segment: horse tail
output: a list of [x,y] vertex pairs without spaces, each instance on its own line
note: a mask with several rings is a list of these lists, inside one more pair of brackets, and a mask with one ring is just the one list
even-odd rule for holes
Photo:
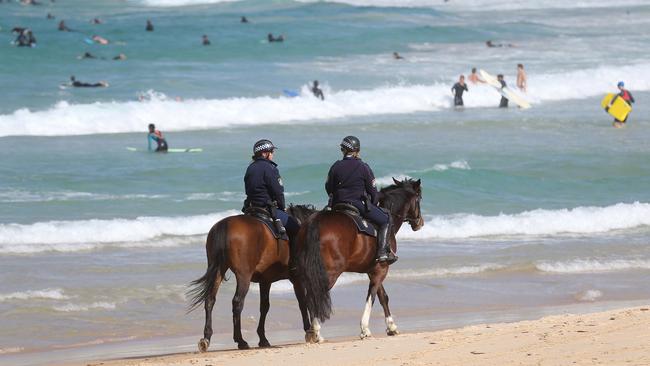
[[227,244],[228,240],[228,225],[227,220],[222,220],[215,225],[209,232],[206,242],[206,251],[208,255],[208,267],[204,275],[200,278],[191,282],[187,295],[192,299],[188,311],[190,312],[197,308],[200,304],[208,300],[217,286],[221,281],[222,276],[227,270],[226,265],[228,258]]
[[302,253],[298,254],[297,266],[299,279],[306,292],[306,305],[311,315],[323,322],[330,318],[332,311],[328,276],[320,252],[320,226],[316,220],[314,220],[308,223],[306,238],[304,243]]

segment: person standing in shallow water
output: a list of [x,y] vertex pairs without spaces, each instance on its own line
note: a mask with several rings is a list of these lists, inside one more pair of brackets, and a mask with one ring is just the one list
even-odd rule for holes
[[211,44],[210,40],[209,40],[207,35],[203,35],[202,38],[202,44],[203,46],[207,46],[211,45]]
[[154,31],[154,27],[151,21],[152,20],[147,20],[146,25],[146,26],[145,30],[150,32]]
[[464,92],[469,90],[468,89],[468,88],[466,84],[465,85],[465,80],[464,75],[460,75],[459,80],[458,82],[454,84],[451,90],[454,95],[454,103],[455,107],[464,106],[463,98],[462,97]]
[[312,85],[311,90],[314,96],[323,100],[325,99],[323,91],[319,88],[319,82],[316,80],[313,81],[313,87]]
[[527,91],[527,77],[523,64],[518,64],[517,67],[517,86],[522,92],[526,93]]
[[[148,150],[158,152],[168,152],[168,146],[166,140],[160,131],[156,129],[154,123],[148,125],[148,131],[149,129],[148,138]],[[155,150],[153,147],[155,142]]]
[[[499,106],[499,108],[508,108],[508,104],[509,100],[504,96],[502,95]],[[501,89],[503,89],[507,87],[507,85],[502,74],[498,74],[500,75],[497,75],[497,79],[500,83],[501,85]]]

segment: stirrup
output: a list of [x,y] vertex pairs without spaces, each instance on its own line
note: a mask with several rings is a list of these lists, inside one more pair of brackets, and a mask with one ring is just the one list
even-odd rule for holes
[[389,265],[395,263],[398,259],[398,257],[390,251],[388,253],[380,255],[376,260],[378,263],[387,262]]

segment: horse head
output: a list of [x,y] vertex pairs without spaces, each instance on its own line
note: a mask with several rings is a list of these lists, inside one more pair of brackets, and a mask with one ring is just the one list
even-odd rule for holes
[[388,209],[391,215],[395,218],[396,232],[403,222],[408,222],[414,232],[423,227],[424,221],[421,214],[420,203],[422,197],[421,186],[421,179],[415,180],[407,178],[401,181],[393,178],[394,184],[384,188],[380,192],[380,206]]

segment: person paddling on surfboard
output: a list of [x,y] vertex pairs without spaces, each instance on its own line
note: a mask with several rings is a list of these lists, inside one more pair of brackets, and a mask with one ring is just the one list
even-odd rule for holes
[[458,82],[454,84],[451,90],[454,95],[454,105],[458,107],[458,106],[462,106],[464,105],[463,101],[462,96],[465,91],[468,91],[468,88],[464,80],[465,80],[464,75],[460,75],[459,80]]
[[[508,108],[508,99],[504,96],[502,94],[502,97],[500,101],[499,108]],[[507,87],[507,85],[502,74],[498,74],[497,77],[497,79],[501,85],[501,89],[503,89]]]
[[106,81],[102,81],[95,83],[87,83],[76,80],[75,76],[71,76],[70,79],[70,85],[74,87],[108,87],[108,83]]
[[[148,150],[158,152],[167,152],[168,148],[167,142],[160,131],[155,129],[155,125],[153,123],[148,125],[149,132],[148,135]],[[152,142],[156,143],[156,147],[154,150]]]
[[[624,88],[626,86],[625,85],[623,81],[619,81],[617,85],[617,86],[620,91],[618,95],[618,97],[622,98],[627,104],[631,106],[632,103],[635,103],[635,100],[631,94],[628,90]],[[622,127],[622,126],[627,120],[629,116],[629,114],[628,114],[623,121],[619,121],[619,120],[615,118],[614,121],[614,126],[617,127]],[[612,98],[610,105],[614,102],[615,98]]]

